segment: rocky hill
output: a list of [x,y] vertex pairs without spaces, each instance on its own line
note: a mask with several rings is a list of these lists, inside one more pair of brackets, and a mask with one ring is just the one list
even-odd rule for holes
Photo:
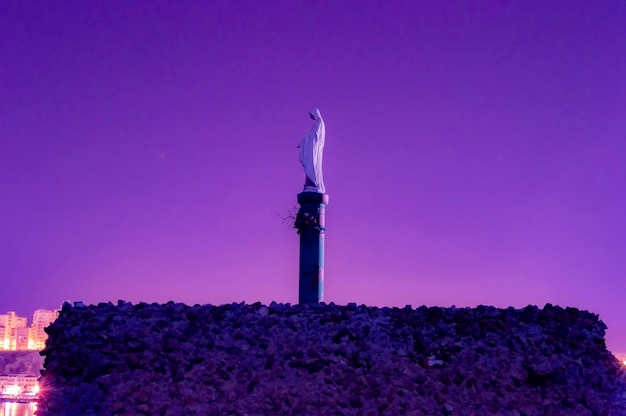
[[0,375],[23,374],[30,376],[40,376],[40,372],[43,368],[44,357],[40,356],[39,351],[0,351]]
[[142,415],[445,415],[473,416],[486,415],[574,415],[615,416],[626,415],[624,370],[604,345],[605,326],[594,313],[549,305],[542,309],[531,306],[522,309],[411,307],[401,309],[359,306],[256,304],[188,306],[181,304],[133,304],[121,302],[74,308],[66,303],[59,318],[49,327],[39,416]]

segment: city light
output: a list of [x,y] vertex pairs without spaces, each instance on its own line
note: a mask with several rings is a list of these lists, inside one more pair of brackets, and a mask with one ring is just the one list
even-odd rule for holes
[[0,350],[15,351],[40,350],[44,349],[47,338],[45,330],[58,316],[60,310],[46,310],[40,309],[34,311],[30,327],[28,324],[28,319],[17,315],[14,311],[9,311],[4,314],[0,314]]
[[7,386],[3,392],[4,395],[11,396],[18,396],[20,392],[20,388],[19,387],[15,385],[10,385],[12,386]]
[[37,396],[40,390],[39,385],[37,382],[30,390],[23,391],[25,392],[23,394],[26,396]]
[[[33,402],[37,401],[40,391],[39,383],[37,377],[22,375],[10,375],[6,376],[0,376],[0,401],[17,402]],[[1,410],[0,415],[2,415]]]

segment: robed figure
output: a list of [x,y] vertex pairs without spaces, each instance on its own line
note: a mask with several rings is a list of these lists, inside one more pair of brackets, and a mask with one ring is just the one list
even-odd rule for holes
[[299,148],[300,148],[299,160],[303,166],[305,173],[305,177],[304,192],[310,192],[325,193],[325,189],[322,171],[322,162],[325,139],[325,126],[319,109],[315,108],[309,112],[310,118],[314,121],[311,129],[307,136],[302,138]]

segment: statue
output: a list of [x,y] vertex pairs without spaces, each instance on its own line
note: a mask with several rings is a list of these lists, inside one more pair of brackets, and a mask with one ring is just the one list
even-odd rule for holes
[[303,166],[305,173],[305,182],[303,192],[315,192],[325,194],[325,188],[323,180],[322,167],[322,162],[325,139],[325,125],[320,113],[319,109],[315,108],[308,113],[313,121],[314,120],[313,126],[307,136],[303,137],[298,148],[300,149],[299,160]]

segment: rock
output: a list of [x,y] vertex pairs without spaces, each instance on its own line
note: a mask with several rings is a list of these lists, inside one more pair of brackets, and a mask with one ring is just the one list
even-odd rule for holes
[[142,414],[151,414],[151,407],[146,404],[141,404],[137,406],[137,412],[141,413]]
[[321,305],[245,304],[189,306],[178,303],[133,305],[120,300],[117,306],[107,302],[94,306],[65,304],[60,316],[49,328],[42,382],[47,392],[39,404],[38,416],[82,415],[145,415],[174,416],[192,414],[299,414],[420,415],[424,414],[581,415],[626,415],[626,374],[620,363],[605,349],[604,336],[606,326],[594,314],[577,309],[554,306],[498,309],[488,305],[475,308],[369,308],[363,305]]

